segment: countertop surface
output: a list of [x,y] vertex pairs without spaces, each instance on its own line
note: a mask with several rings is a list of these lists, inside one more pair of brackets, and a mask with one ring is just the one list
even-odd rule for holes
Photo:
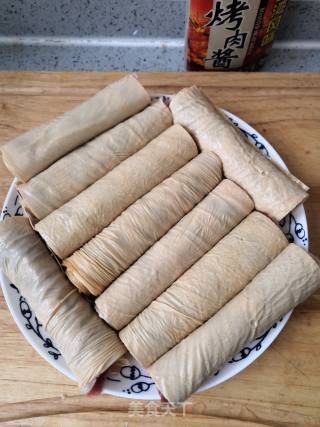
[[[68,0],[0,0],[0,69],[5,70],[143,70],[179,71],[184,69],[185,24],[188,0],[130,0],[79,0],[75,2]],[[290,0],[278,31],[272,51],[264,61],[263,71],[318,71],[320,67],[320,47],[319,0]]]
[[[268,350],[258,360],[232,379],[210,390],[194,395],[190,400],[185,414],[160,404],[109,396],[81,397],[76,385],[45,362],[25,340],[13,321],[2,295],[0,301],[0,425],[122,426],[156,425],[167,426],[229,426],[233,427],[258,426],[320,426],[320,374],[319,365],[320,343],[320,293],[314,295],[295,310],[284,330]],[[320,75],[309,73],[138,73],[142,83],[153,93],[173,93],[185,86],[198,84],[216,104],[236,114],[248,122],[271,143],[283,158],[292,173],[311,187],[310,196],[305,205],[308,221],[311,252],[320,257],[320,120]],[[15,72],[0,72],[0,142],[2,143],[24,131],[65,111],[123,74],[114,72],[102,73],[61,72],[57,73]],[[12,178],[1,162],[0,175],[0,201],[2,205]]]

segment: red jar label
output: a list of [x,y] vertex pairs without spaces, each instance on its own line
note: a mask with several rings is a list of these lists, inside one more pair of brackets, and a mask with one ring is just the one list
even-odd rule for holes
[[189,15],[187,31],[187,69],[192,70],[226,70],[253,69],[257,67],[261,58],[265,56],[270,49],[285,9],[288,0],[189,0]]

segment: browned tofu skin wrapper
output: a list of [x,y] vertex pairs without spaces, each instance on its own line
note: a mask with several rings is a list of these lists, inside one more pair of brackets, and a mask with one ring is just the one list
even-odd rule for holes
[[127,76],[109,85],[90,98],[69,111],[50,122],[30,130],[5,144],[1,149],[4,162],[12,174],[17,177],[20,181],[25,182],[48,167],[59,158],[101,133],[140,111],[152,102],[150,97],[141,84],[132,76]]
[[294,244],[290,244],[236,296],[222,308],[209,320],[154,363],[148,369],[161,393],[171,402],[183,402],[194,392],[199,388],[202,383],[212,375],[246,345],[266,331],[291,309],[301,303],[320,287],[320,271],[319,264],[303,249]]
[[114,282],[110,286],[96,301],[96,305],[99,315],[113,327],[118,330],[125,326],[155,298],[160,294],[210,249],[235,226],[253,210],[253,203],[249,196],[239,186],[228,180],[224,180],[213,190],[190,212],[185,216]]
[[143,366],[147,367],[206,321],[239,292],[288,245],[287,239],[279,227],[263,214],[255,211],[246,218],[154,301],[120,333],[120,337],[128,349]]
[[173,114],[174,122],[183,125],[195,138],[201,151],[212,150],[222,159],[224,175],[238,184],[252,197],[256,210],[263,212],[276,221],[280,221],[299,204],[307,198],[308,187],[265,156],[245,138],[241,132],[223,115],[197,87],[193,87],[184,89],[174,96],[170,104],[170,108]]
[[99,295],[124,271],[186,214],[222,180],[222,165],[220,160],[214,153],[208,152],[200,154],[129,207],[104,230],[64,261],[67,275],[73,284],[77,286],[81,292]]
[[15,217],[6,220],[0,223],[0,267],[9,280],[17,286],[30,305],[45,329],[53,339],[70,369],[77,379],[81,387],[88,386],[127,351],[120,341],[115,332],[111,329],[99,318],[90,305],[69,282],[39,237],[29,224],[27,218]]
[[120,163],[140,149],[170,126],[172,125],[172,114],[166,105],[160,101],[149,106],[144,110],[69,153],[35,176],[28,182],[18,186],[18,191],[22,198],[23,207],[35,217],[40,220],[70,200],[90,185],[102,177]]
[[121,163],[108,173],[74,198],[36,224],[35,228],[45,241],[50,249],[61,259],[66,258],[100,232],[107,226],[130,205],[198,154],[196,144],[188,133],[179,125],[173,125],[139,151]]

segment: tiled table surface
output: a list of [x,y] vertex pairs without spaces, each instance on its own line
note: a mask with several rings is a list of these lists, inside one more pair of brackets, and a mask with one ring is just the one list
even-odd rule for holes
[[[63,70],[184,70],[184,31],[187,0],[111,0],[107,1],[99,0],[0,0],[0,69]],[[272,52],[266,61],[264,70],[273,71],[320,71],[320,0],[289,0],[288,8],[280,29]]]

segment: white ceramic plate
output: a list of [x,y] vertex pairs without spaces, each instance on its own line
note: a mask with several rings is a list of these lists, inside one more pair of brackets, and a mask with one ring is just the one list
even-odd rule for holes
[[[38,320],[25,299],[14,285],[1,273],[0,278],[5,299],[12,315],[19,328],[27,340],[39,354],[53,366],[68,377],[74,379],[59,351]],[[146,399],[159,399],[159,395],[152,380],[146,371],[132,358],[128,361],[128,365],[124,367],[117,373],[107,376],[103,386],[103,393],[124,397]],[[245,347],[236,355],[221,369],[206,381],[199,390],[205,390],[227,380],[248,366],[266,350],[279,334],[290,317],[291,311],[276,323],[267,331]],[[302,247],[308,249],[308,233],[306,217],[304,209],[301,204],[281,222],[281,226],[288,239]],[[277,163],[287,169],[282,159],[267,141],[249,125],[231,113],[224,111],[230,119],[249,138],[250,142],[258,147],[263,154],[271,158]],[[9,189],[1,215],[1,220],[17,215],[24,215],[22,210],[14,181]]]

